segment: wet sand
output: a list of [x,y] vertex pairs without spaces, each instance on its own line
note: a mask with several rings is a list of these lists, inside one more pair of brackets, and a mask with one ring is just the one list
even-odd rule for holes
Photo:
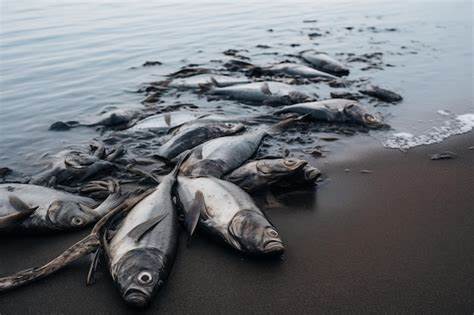
[[[287,244],[287,251],[280,260],[259,260],[243,257],[199,234],[188,249],[183,236],[178,256],[169,282],[159,293],[151,307],[142,313],[187,314],[219,314],[358,313],[405,313],[472,314],[474,306],[474,151],[467,149],[474,145],[474,133],[470,132],[435,145],[417,147],[406,153],[379,148],[366,151],[364,147],[333,156],[352,156],[351,160],[311,161],[322,168],[328,178],[316,192],[294,193],[280,198],[284,203],[292,206],[266,210]],[[50,278],[0,296],[0,314],[125,314],[132,311],[123,304],[106,271],[101,272],[96,285],[86,288],[87,261],[83,260]],[[84,232],[53,237],[1,237],[0,242],[0,270],[5,273],[36,265],[75,242]],[[459,156],[454,160],[431,161],[428,155],[446,150],[457,152]],[[360,173],[366,168],[373,173]]]

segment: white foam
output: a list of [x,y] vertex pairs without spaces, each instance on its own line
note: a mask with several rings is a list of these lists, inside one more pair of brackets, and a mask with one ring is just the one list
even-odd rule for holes
[[424,134],[416,135],[406,132],[400,132],[392,134],[389,138],[384,141],[383,145],[388,148],[392,148],[404,150],[421,145],[425,145],[442,142],[442,141],[451,136],[462,134],[471,131],[474,127],[474,114],[468,113],[456,117],[447,121],[441,127],[433,127]]

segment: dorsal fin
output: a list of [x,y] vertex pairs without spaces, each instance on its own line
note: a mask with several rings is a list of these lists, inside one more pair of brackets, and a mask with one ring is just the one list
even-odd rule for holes
[[169,127],[171,124],[171,114],[169,113],[165,113],[164,118],[164,120],[167,126]]
[[166,217],[168,213],[166,213],[162,215],[159,215],[140,224],[127,233],[128,237],[132,238],[135,242],[139,242],[146,234],[148,232],[151,230],[158,224]]
[[199,190],[195,193],[195,195],[194,199],[189,209],[186,213],[184,223],[189,236],[190,238],[193,234],[199,220],[201,213],[202,210],[206,207],[203,193]]
[[267,95],[272,95],[272,91],[271,93],[269,86],[267,82],[266,82],[262,84],[261,89],[262,92]]

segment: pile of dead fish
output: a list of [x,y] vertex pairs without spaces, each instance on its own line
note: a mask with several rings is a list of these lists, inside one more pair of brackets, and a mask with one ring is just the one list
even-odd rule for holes
[[[228,61],[221,70],[190,66],[171,74],[163,81],[150,83],[138,91],[145,94],[144,110],[124,109],[103,112],[97,120],[85,123],[74,121],[53,123],[51,130],[63,130],[87,126],[100,126],[106,135],[101,141],[93,141],[89,148],[69,149],[48,157],[49,166],[20,183],[11,181],[0,184],[0,233],[33,233],[77,230],[95,224],[90,234],[44,266],[33,268],[0,278],[0,291],[5,291],[47,276],[85,255],[93,254],[87,282],[92,283],[101,258],[108,262],[108,269],[124,300],[130,305],[143,307],[149,304],[154,294],[166,281],[175,259],[181,224],[191,238],[196,229],[208,233],[239,252],[250,255],[277,256],[284,252],[284,244],[277,229],[255,203],[253,193],[273,187],[296,187],[314,185],[322,173],[302,159],[270,155],[259,159],[255,158],[264,139],[303,126],[322,124],[367,129],[386,127],[379,115],[371,113],[357,100],[368,95],[390,103],[400,101],[401,97],[396,93],[374,86],[361,89],[359,94],[334,94],[336,98],[323,100],[299,87],[315,84],[341,85],[348,84],[349,68],[327,55],[313,50],[300,53],[300,63],[285,62],[267,66],[258,66],[236,59]],[[160,98],[184,91],[201,98],[231,100],[236,104],[265,107],[268,113],[252,115],[243,114],[227,115],[205,111],[192,104],[165,105],[160,103]]]

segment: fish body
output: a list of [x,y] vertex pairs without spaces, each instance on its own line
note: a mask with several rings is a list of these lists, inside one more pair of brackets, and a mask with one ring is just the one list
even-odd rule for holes
[[286,186],[288,182],[292,182],[301,184],[306,183],[314,183],[321,173],[316,168],[315,171],[310,171],[306,168],[307,164],[307,161],[296,159],[263,159],[246,163],[225,176],[225,179],[237,185],[248,192],[252,192],[267,188],[271,186]]
[[157,189],[132,208],[121,224],[108,245],[109,268],[113,279],[127,304],[137,307],[143,307],[149,304],[156,291],[163,285],[169,274],[175,259],[178,243],[178,230],[177,213],[172,198],[172,190],[176,180],[176,171],[163,178]]
[[309,95],[299,91],[292,86],[284,83],[267,81],[269,82],[256,82],[244,84],[240,84],[226,87],[220,87],[214,86],[210,87],[207,93],[218,96],[239,101],[246,103],[268,105],[275,106],[302,102],[312,99]]
[[199,216],[198,226],[213,235],[217,236],[237,250],[248,254],[259,255],[281,254],[284,250],[284,245],[276,229],[268,220],[262,212],[255,204],[249,195],[236,185],[232,183],[212,177],[189,178],[180,176],[178,180],[177,190],[181,207],[187,216],[193,211],[197,211]]
[[40,232],[60,230],[70,230],[82,228],[96,221],[107,213],[113,208],[117,206],[120,201],[120,191],[118,186],[111,188],[115,191],[101,204],[93,199],[41,186],[29,184],[0,184],[0,231],[12,232]]
[[244,129],[244,125],[239,123],[229,123],[204,119],[188,124],[184,124],[175,130],[170,138],[160,146],[156,153],[157,155],[166,159],[171,159],[185,151],[212,139],[234,134]]
[[372,85],[373,86],[369,86],[366,88],[358,91],[360,92],[360,93],[371,96],[386,102],[399,102],[403,99],[402,96],[392,91]]
[[380,120],[370,113],[357,101],[345,99],[329,99],[327,100],[290,105],[283,108],[275,112],[276,114],[289,113],[296,113],[304,115],[309,115],[313,120],[338,123],[352,123],[362,125],[369,128],[380,128],[385,126]]
[[337,77],[331,74],[321,71],[315,69],[307,66],[293,63],[280,63],[264,69],[262,70],[275,74],[283,74],[283,75],[299,77],[304,78],[319,78],[336,79]]
[[245,84],[251,82],[251,81],[245,78],[239,78],[222,75],[203,74],[184,78],[178,78],[171,81],[168,86],[179,89],[198,89],[202,86],[208,84],[216,84],[221,87],[231,86],[238,84]]
[[188,159],[181,165],[181,175],[190,176],[200,176],[211,175],[216,177],[220,177],[240,166],[252,156],[253,156],[259,147],[264,137],[269,133],[264,129],[258,129],[253,131],[248,132],[238,135],[222,137],[208,141],[194,148]]
[[184,123],[192,121],[206,116],[201,113],[185,110],[180,111],[168,112],[150,116],[138,122],[132,127],[126,130],[132,131],[155,130],[167,130],[178,126]]
[[309,50],[301,53],[301,57],[312,66],[316,69],[336,76],[344,76],[349,74],[349,69],[344,65],[340,62],[334,59],[326,54],[322,53],[313,50]]

